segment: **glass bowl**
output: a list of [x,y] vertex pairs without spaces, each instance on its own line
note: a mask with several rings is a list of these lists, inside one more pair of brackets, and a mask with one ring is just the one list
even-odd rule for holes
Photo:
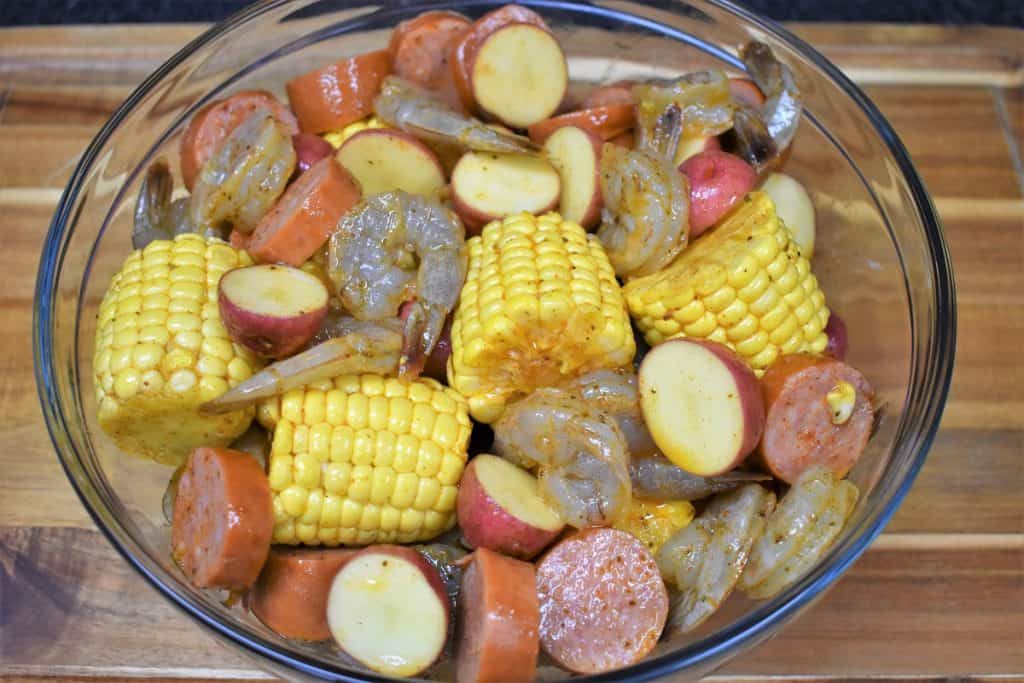
[[[818,598],[858,558],[892,515],[920,469],[938,425],[949,383],[955,348],[955,297],[951,267],[936,212],[898,137],[865,95],[816,51],[778,26],[724,0],[662,0],[650,6],[616,0],[584,4],[543,0],[526,2],[542,14],[562,40],[575,81],[592,82],[680,73],[710,64],[741,73],[735,50],[750,38],[765,42],[794,70],[807,111],[785,170],[809,187],[817,212],[818,242],[813,263],[831,307],[845,319],[850,332],[850,361],[869,377],[886,406],[876,434],[851,476],[863,493],[859,505],[841,537],[821,564],[776,598],[759,604],[734,595],[717,615],[694,635],[664,639],[651,656],[634,666],[587,680],[645,680],[673,674],[696,679],[765,639]],[[496,2],[403,2],[399,7],[333,0],[270,0],[257,4],[209,30],[153,73],[112,116],[85,152],[64,193],[45,242],[36,290],[34,349],[40,399],[54,445],[73,487],[108,540],[158,591],[235,650],[252,655],[260,666],[292,679],[383,680],[325,646],[284,641],[238,607],[222,605],[223,596],[193,589],[169,557],[167,526],[159,504],[171,469],[122,455],[97,427],[91,368],[96,309],[109,280],[129,253],[133,203],[144,169],[160,154],[176,162],[178,141],[190,116],[207,102],[243,88],[266,88],[283,97],[283,83],[290,77],[346,56],[385,46],[392,26],[426,9],[446,7],[477,17]],[[542,661],[540,679],[565,678],[565,674]],[[451,680],[451,671],[441,665],[429,677]]]

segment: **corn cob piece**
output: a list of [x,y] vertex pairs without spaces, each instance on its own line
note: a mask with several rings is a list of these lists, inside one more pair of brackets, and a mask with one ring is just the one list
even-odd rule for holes
[[405,383],[375,375],[346,375],[300,388],[264,402],[259,409],[260,422],[274,431],[268,465],[275,515],[274,543],[336,546],[426,541],[454,526],[457,488],[466,461],[471,424],[465,399],[455,391],[427,378]]
[[99,425],[123,451],[169,465],[179,465],[196,445],[225,446],[247,429],[255,412],[251,409],[213,416],[199,415],[198,405],[223,393],[262,367],[262,363],[247,350],[231,342],[219,314],[216,289],[222,274],[232,268],[253,263],[247,254],[217,240],[207,240],[196,234],[183,234],[171,240],[157,240],[130,255],[112,281],[99,307],[93,365]]
[[634,498],[626,512],[614,525],[615,528],[625,531],[633,535],[646,545],[652,554],[656,554],[661,547],[671,536],[691,523],[695,514],[694,506],[690,502],[681,500],[660,502],[638,499]]
[[333,131],[325,133],[321,136],[337,150],[347,140],[355,134],[364,130],[386,128],[390,126],[376,116],[370,116],[370,117],[354,122],[346,126],[339,131]]
[[450,384],[468,398],[472,416],[487,424],[498,418],[509,400],[594,369],[624,367],[635,355],[635,344],[621,291],[602,245],[579,226],[552,213],[538,217],[523,213],[487,224],[481,235],[468,240],[469,268],[452,325],[452,352],[447,370]]
[[787,227],[782,223],[768,194],[753,191],[721,224],[692,243],[671,265],[657,273],[632,280],[623,288],[629,310],[648,343],[654,345],[675,336],[702,338],[725,344],[740,354],[759,375],[781,355],[804,352],[819,353],[826,349],[827,335],[823,332],[830,314],[814,274]]

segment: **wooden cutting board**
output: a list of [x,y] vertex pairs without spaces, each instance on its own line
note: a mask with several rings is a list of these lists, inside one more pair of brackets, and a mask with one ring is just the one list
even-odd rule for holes
[[[957,273],[960,323],[957,368],[943,423],[920,478],[885,533],[826,597],[772,641],[733,662],[713,678],[725,681],[908,679],[1024,680],[1024,270],[1024,30],[871,25],[798,25],[792,27],[861,83],[902,136],[937,203]],[[202,29],[198,26],[148,26],[0,29],[0,271],[5,277],[0,309],[0,489],[0,678],[7,680],[132,677],[250,679],[267,677],[248,661],[218,645],[162,599],[124,563],[96,529],[65,480],[41,419],[34,385],[30,339],[32,295],[41,243],[60,192],[84,146],[109,114],[142,78]]]

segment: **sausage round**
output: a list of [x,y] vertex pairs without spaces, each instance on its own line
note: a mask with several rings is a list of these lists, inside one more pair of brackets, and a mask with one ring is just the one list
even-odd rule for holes
[[539,643],[539,624],[540,618],[534,566],[530,563],[507,557],[481,547],[475,551],[464,575],[459,597],[459,611],[457,627],[456,683],[502,683],[508,681],[531,681],[535,680]]
[[190,454],[178,484],[172,523],[172,554],[195,586],[202,588],[246,589],[255,582],[269,553],[274,521],[270,486],[266,476],[256,459],[246,453],[226,448],[198,447]]
[[624,80],[601,86],[589,93],[584,100],[581,108],[586,109],[619,105],[634,105],[636,101],[632,91],[635,81]]
[[294,135],[298,132],[298,123],[290,110],[270,93],[262,90],[252,90],[237,93],[229,97],[209,104],[193,116],[182,138],[180,149],[180,163],[183,182],[190,192],[200,169],[235,128],[259,108],[265,108]]
[[[776,477],[791,485],[803,471],[813,464],[828,466],[839,477],[845,476],[866,447],[874,422],[873,389],[861,372],[836,359],[805,354],[782,356],[761,377],[766,410],[766,423],[759,450],[764,466]],[[826,398],[842,382],[848,383],[855,390],[855,401],[848,419],[840,424],[833,423],[833,408]]]
[[331,636],[326,611],[327,597],[335,575],[347,560],[358,551],[339,548],[322,549],[273,548],[256,583],[248,594],[249,606],[254,615],[270,628],[284,637],[308,641],[328,640]]
[[338,130],[373,113],[373,101],[379,92],[384,79],[391,71],[392,53],[386,49],[355,56],[299,76],[287,82],[286,88],[291,106],[297,118],[301,131],[315,134]]
[[540,636],[542,648],[561,666],[576,673],[599,673],[627,666],[645,657],[655,646],[665,625],[669,607],[667,591],[654,559],[643,543],[627,532],[608,528],[590,528],[564,539],[544,556],[537,568],[537,588],[541,611]]
[[464,16],[454,12],[439,10],[425,12],[414,18],[399,25],[393,32],[389,46],[393,56],[393,70],[396,75],[439,94],[455,106],[461,107],[461,100],[456,91],[453,74],[448,63],[450,46],[467,32],[471,24]]

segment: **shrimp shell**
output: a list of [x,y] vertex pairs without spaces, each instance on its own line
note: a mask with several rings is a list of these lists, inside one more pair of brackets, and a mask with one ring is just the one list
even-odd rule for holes
[[657,448],[644,421],[640,408],[636,373],[631,368],[625,369],[599,369],[557,385],[559,389],[604,411],[615,418],[627,442],[629,453],[632,458],[642,457],[657,453]]
[[190,216],[192,224],[202,229],[219,228],[227,223],[241,232],[250,233],[283,192],[296,166],[297,158],[288,130],[266,109],[262,108],[252,113],[227,137],[215,153],[203,165],[194,186],[190,206]]
[[716,611],[731,593],[746,565],[753,544],[764,532],[766,520],[775,505],[775,495],[757,484],[748,484],[739,489],[716,496],[696,520],[670,538],[657,553],[656,560],[666,582],[675,584],[679,592],[672,605],[669,622],[682,633],[692,631]]
[[493,426],[495,437],[493,446],[495,453],[525,468],[538,467],[542,494],[554,504],[570,524],[578,528],[611,524],[625,512],[632,499],[627,463],[627,446],[624,437],[614,420],[600,410],[595,410],[582,401],[568,396],[556,389],[540,389],[509,406]]
[[168,221],[173,189],[173,177],[165,159],[159,158],[150,165],[142,181],[135,206],[132,236],[132,245],[134,249],[142,249],[152,241],[170,239],[172,235]]
[[[682,121],[682,136],[688,138],[718,135],[732,127],[735,104],[730,91],[728,78],[720,69],[689,73],[673,80],[653,80],[634,86],[633,91],[637,101],[637,120],[638,146],[648,149],[654,149],[653,142],[656,137],[659,119],[670,106],[675,105],[680,109]],[[667,155],[674,156],[675,147],[666,151]]]
[[797,131],[802,109],[801,94],[795,82],[794,74],[790,68],[778,60],[768,46],[756,41],[750,41],[740,49],[739,55],[755,83],[765,95],[766,99],[760,113],[768,133],[774,141],[777,148],[782,152],[790,145]]
[[629,465],[631,479],[635,495],[641,498],[658,501],[686,500],[691,501],[699,500],[740,487],[745,483],[771,480],[771,476],[759,473],[735,471],[712,477],[703,477],[691,474],[681,469],[659,454],[639,456],[634,452]]
[[740,582],[740,589],[754,599],[766,599],[772,597],[794,583],[822,558],[838,537],[848,519],[852,514],[860,493],[852,482],[837,479],[831,470],[821,465],[808,468],[798,479],[782,499],[777,508],[768,520],[765,533],[752,548],[749,565]]

